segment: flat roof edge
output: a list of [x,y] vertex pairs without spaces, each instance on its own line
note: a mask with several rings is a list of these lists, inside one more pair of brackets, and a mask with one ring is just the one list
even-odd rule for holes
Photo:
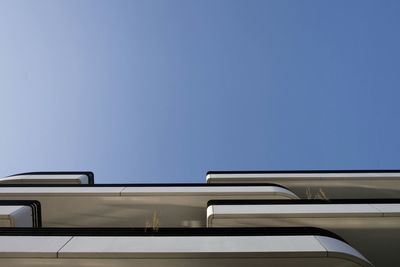
[[86,175],[88,178],[88,183],[89,185],[94,184],[94,173],[91,171],[41,171],[37,172],[30,172],[20,173],[12,175],[6,176],[7,177],[11,177],[25,175],[80,175]]
[[214,174],[280,174],[291,173],[296,174],[296,173],[300,174],[313,173],[399,173],[400,175],[400,169],[354,169],[344,170],[346,169],[334,170],[323,169],[321,170],[240,170],[236,171],[232,170],[226,171],[209,171],[205,174],[207,175]]

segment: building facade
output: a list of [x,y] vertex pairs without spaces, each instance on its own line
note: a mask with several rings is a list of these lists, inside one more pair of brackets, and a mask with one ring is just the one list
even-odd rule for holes
[[0,266],[145,266],[191,266],[195,267],[224,266],[370,266],[400,266],[399,244],[400,238],[400,171],[364,170],[360,171],[275,171],[253,172],[208,172],[204,184],[95,184],[93,172],[39,172],[18,174],[0,179]]

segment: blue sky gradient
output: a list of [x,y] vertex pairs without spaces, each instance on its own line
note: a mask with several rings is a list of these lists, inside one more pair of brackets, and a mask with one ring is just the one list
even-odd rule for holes
[[27,171],[73,170],[91,170],[95,172],[97,183],[186,182],[204,182],[207,170],[368,169],[400,169],[400,2],[386,0],[306,1],[302,0],[252,1],[191,1],[187,0],[101,1],[3,1],[0,6],[0,176]]

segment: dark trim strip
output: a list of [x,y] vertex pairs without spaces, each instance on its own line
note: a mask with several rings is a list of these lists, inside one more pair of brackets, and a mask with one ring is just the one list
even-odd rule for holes
[[343,238],[329,231],[320,228],[310,227],[263,227],[241,228],[222,228],[161,228],[157,229],[147,228],[39,228],[35,229],[29,228],[0,228],[0,236],[290,236],[313,235],[325,236],[330,237],[346,242]]
[[27,206],[31,207],[32,211],[32,222],[33,228],[38,228],[42,227],[42,220],[41,205],[39,201],[35,200],[0,200],[0,206],[19,206],[19,205],[23,206]]
[[46,172],[32,172],[20,173],[8,176],[6,177],[10,177],[24,175],[73,175],[77,174],[86,175],[88,178],[88,184],[94,184],[94,173],[90,171],[48,171]]
[[300,199],[286,200],[282,199],[282,200],[278,199],[270,200],[261,199],[245,200],[212,200],[208,201],[207,206],[216,205],[289,205],[310,204],[308,205],[317,204],[396,204],[400,203],[400,199],[396,198],[397,199],[326,199],[328,200],[320,199]]
[[369,170],[363,169],[365,170],[268,170],[259,170],[253,171],[255,170],[246,171],[242,170],[238,171],[208,171],[206,175],[213,174],[294,174],[299,173],[297,174],[316,173],[399,173],[400,176],[400,169],[381,169]]
[[153,183],[155,184],[150,183],[140,184],[129,183],[125,184],[67,184],[64,185],[60,184],[0,184],[0,187],[225,187],[234,186],[232,187],[249,186],[255,187],[262,186],[271,186],[278,187],[291,191],[286,187],[278,184],[272,183],[223,183],[210,184],[206,183],[166,183],[162,184],[158,183]]

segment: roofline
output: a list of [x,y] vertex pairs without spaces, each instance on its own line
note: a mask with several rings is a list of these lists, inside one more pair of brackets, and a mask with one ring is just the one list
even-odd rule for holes
[[81,174],[82,175],[86,175],[88,178],[88,183],[89,185],[94,184],[94,173],[90,171],[44,171],[40,172],[30,172],[20,173],[12,175],[6,176],[7,177],[11,177],[25,175],[77,175]]
[[240,170],[236,171],[232,170],[226,171],[209,171],[205,174],[207,175],[214,174],[287,174],[294,174],[299,173],[297,174],[316,173],[399,173],[400,175],[400,169],[365,169],[353,170],[355,169],[346,170],[340,169],[342,170],[332,170],[324,169],[322,170],[247,170],[249,171],[244,170]]

